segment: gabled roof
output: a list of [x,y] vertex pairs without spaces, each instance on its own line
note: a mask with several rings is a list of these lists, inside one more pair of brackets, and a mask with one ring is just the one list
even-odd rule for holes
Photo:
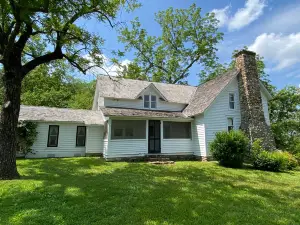
[[199,85],[188,106],[184,109],[183,113],[187,116],[194,116],[202,113],[211,105],[214,100],[220,93],[232,80],[234,78],[239,74],[239,71],[235,69],[229,71],[224,74],[219,76],[214,79]]
[[29,106],[21,105],[19,119],[21,122],[26,120],[30,121],[61,122],[72,122],[83,123],[87,125],[104,125],[104,120],[103,115],[101,111],[86,110],[76,109],[58,108],[38,106]]
[[152,83],[158,91],[165,97],[168,102],[180,103],[184,104],[188,104],[197,88],[197,87],[185,85],[170,84],[153,82],[144,81],[128,79],[120,78],[105,76],[100,76],[97,78],[96,93],[99,92],[99,96],[102,97],[121,99],[134,99],[146,88]]
[[162,98],[166,101],[168,101],[166,97],[161,93],[159,89],[157,89],[157,87],[152,83],[150,83],[147,87],[142,90],[135,98],[136,100],[138,98],[143,94],[144,90],[148,89],[149,88],[153,88],[157,93],[158,91],[158,93],[161,97]]

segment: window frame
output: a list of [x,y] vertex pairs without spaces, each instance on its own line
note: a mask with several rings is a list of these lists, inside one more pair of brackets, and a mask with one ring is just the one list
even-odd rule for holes
[[[228,104],[229,110],[235,110],[236,108],[236,97],[235,93],[231,92],[230,92],[228,96],[228,102],[229,106]],[[231,108],[230,104],[233,103],[233,108]],[[231,96],[233,96],[233,101],[231,101]]]
[[[234,124],[234,117],[227,117],[227,130],[229,133],[232,129],[233,131],[235,127]],[[229,125],[229,121],[231,118],[232,122],[232,125]],[[231,127],[231,129],[228,128]]]
[[[146,140],[147,138],[147,131],[146,133],[147,127],[147,120],[117,120],[112,120],[111,123],[111,128],[110,139],[111,141],[130,140]],[[131,125],[133,121],[135,122],[138,121],[143,121],[139,125],[131,127],[132,126],[120,126],[117,121],[121,121],[123,122],[125,121],[130,123]],[[136,132],[135,129],[141,127],[144,126],[145,129],[142,129],[143,132],[146,132],[140,135],[144,137],[138,137],[137,133],[141,134],[141,132]],[[122,134],[123,135],[117,136],[115,136],[115,130],[120,130]]]
[[[87,131],[86,126],[77,126],[76,135],[76,147],[86,147],[86,135],[87,137],[86,132]],[[82,135],[78,135],[78,131],[80,127],[81,128],[84,127],[85,129],[85,133],[84,138],[85,136],[84,141],[84,145],[78,145],[78,137],[80,136],[84,136]]]
[[[156,95],[149,94],[145,94],[143,98],[144,108],[147,109],[156,109],[157,107],[157,101],[158,103],[157,99],[158,99]],[[148,103],[148,107],[145,107],[145,103],[147,102]],[[146,101],[145,95],[146,96],[148,96],[148,100]],[[155,107],[152,107],[153,102],[154,103],[155,105]],[[152,99],[153,96],[155,99],[154,101]]]
[[[47,147],[54,147],[58,147],[59,135],[59,125],[49,125],[48,132],[48,133]],[[52,127],[57,127],[56,143],[56,145],[54,146],[55,145],[50,145],[50,141],[49,143],[50,139],[50,136],[54,136],[55,135],[50,135],[51,126]]]
[[[193,137],[192,132],[192,122],[188,121],[187,122],[171,121],[161,121],[163,122],[162,127],[163,128],[162,135],[162,139],[167,140],[192,140]],[[177,138],[173,138],[175,137],[169,138],[168,139],[165,135],[165,126],[169,123],[189,123],[189,136],[191,137]],[[170,133],[171,135],[172,130],[172,126],[169,125]]]

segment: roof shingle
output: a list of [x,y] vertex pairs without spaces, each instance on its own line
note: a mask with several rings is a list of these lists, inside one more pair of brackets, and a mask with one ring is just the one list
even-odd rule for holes
[[100,97],[114,98],[121,99],[135,99],[137,95],[151,84],[153,84],[164,97],[170,102],[188,104],[190,100],[197,88],[197,87],[185,85],[170,84],[153,82],[120,78],[105,76],[99,76],[97,79],[97,84],[96,88],[98,89]]
[[101,111],[84,110],[78,109],[56,108],[52,107],[34,106],[29,106],[21,105],[20,111],[19,120],[37,121],[54,122],[73,122],[84,123],[87,125],[104,125],[104,120],[103,115]]
[[236,77],[239,73],[239,71],[235,69],[229,71],[222,75],[221,75],[214,79],[204,83],[198,86],[198,87],[188,106],[184,109],[183,113],[187,116],[194,116],[202,113],[207,109],[222,90],[229,84],[232,79]]

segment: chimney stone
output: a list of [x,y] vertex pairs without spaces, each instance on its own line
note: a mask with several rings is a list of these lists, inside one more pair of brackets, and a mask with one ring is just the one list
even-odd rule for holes
[[275,149],[275,143],[273,135],[269,125],[267,125],[264,114],[263,109],[261,93],[258,74],[257,70],[256,59],[256,53],[246,50],[242,50],[236,54],[235,53],[236,61],[235,67],[241,71],[238,76],[240,105],[241,115],[241,129],[247,134],[250,139],[251,143],[258,138],[262,140],[262,144],[265,149],[271,150]]

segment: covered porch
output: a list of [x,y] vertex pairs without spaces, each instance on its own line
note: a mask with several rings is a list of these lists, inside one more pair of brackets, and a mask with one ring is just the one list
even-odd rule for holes
[[107,120],[105,131],[105,138],[104,157],[108,160],[139,157],[166,156],[193,156],[197,150],[195,133],[193,134],[194,118],[186,117],[180,112],[167,112],[130,109],[106,108],[102,110]]

